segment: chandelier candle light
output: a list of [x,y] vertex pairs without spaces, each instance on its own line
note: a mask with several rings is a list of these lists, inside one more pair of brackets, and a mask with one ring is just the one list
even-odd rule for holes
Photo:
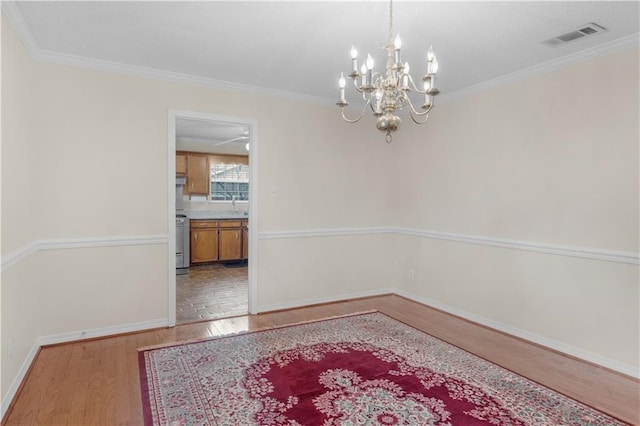
[[[433,98],[440,92],[435,86],[435,79],[438,68],[438,64],[434,50],[431,46],[427,53],[427,69],[423,79],[423,89],[418,89],[413,79],[409,73],[410,69],[408,62],[401,63],[401,40],[398,34],[393,40],[393,0],[390,0],[389,15],[389,42],[384,48],[387,52],[386,74],[373,72],[374,60],[369,53],[365,61],[358,70],[358,52],[354,45],[351,49],[352,71],[348,76],[353,82],[355,89],[361,93],[365,103],[359,117],[350,120],[345,114],[345,107],[349,104],[345,98],[346,79],[343,72],[338,81],[340,100],[336,103],[341,109],[342,119],[350,123],[358,122],[362,117],[366,109],[370,106],[373,115],[377,117],[376,126],[379,130],[386,132],[386,142],[390,143],[392,139],[391,132],[397,129],[402,120],[394,113],[400,110],[406,105],[409,109],[409,115],[415,123],[422,124],[427,121],[429,113],[433,107]],[[414,106],[408,94],[411,90],[424,95],[424,103],[421,107],[422,111],[418,111]]]

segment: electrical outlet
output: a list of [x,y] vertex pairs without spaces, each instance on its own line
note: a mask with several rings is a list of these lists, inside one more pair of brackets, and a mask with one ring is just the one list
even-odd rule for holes
[[415,278],[415,275],[414,270],[409,270],[408,274],[409,276],[409,278],[412,282]]
[[10,360],[11,360],[13,356],[13,349],[14,351],[12,339],[8,339],[7,356],[9,361]]

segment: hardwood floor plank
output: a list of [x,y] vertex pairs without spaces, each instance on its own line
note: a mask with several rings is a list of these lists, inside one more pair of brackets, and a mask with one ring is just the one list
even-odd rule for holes
[[236,315],[246,315],[248,311],[248,269],[246,261],[232,265],[226,265],[222,263],[217,263],[190,267],[188,274],[177,276],[176,287],[176,318],[177,324],[186,324],[198,321],[211,320]]
[[141,425],[143,421],[138,364],[138,348],[227,335],[372,310],[377,310],[488,360],[634,425],[640,425],[640,382],[636,379],[559,353],[397,296],[389,295],[320,305],[296,309],[223,319],[143,332],[45,347],[41,349],[12,408],[4,420],[4,425]]

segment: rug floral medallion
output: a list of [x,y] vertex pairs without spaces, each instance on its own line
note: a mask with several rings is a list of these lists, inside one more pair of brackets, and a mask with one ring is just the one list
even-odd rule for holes
[[378,312],[350,316],[185,344],[140,351],[142,393],[146,425],[476,425],[624,425],[619,421]]

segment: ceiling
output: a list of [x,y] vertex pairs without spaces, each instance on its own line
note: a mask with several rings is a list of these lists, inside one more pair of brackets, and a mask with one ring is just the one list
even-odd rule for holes
[[250,142],[249,127],[245,125],[220,121],[210,121],[179,118],[176,121],[176,150],[180,151],[243,155],[248,155],[248,151],[245,146]]
[[[185,77],[216,86],[289,96],[324,103],[337,101],[337,80],[340,73],[350,71],[350,49],[352,44],[358,48],[360,61],[369,51],[375,59],[377,70],[384,62],[383,46],[388,40],[389,3],[385,1],[256,1],[171,1],[163,2],[141,1],[29,1],[3,2],[2,6],[27,45],[48,59],[100,64]],[[625,41],[637,44],[640,27],[640,2],[516,1],[509,2],[459,1],[397,1],[393,3],[394,31],[402,36],[403,60],[410,62],[414,79],[420,79],[426,69],[426,50],[433,44],[439,61],[438,84],[442,98],[462,93],[493,80],[562,60],[573,55]],[[541,42],[593,22],[605,27],[608,31],[550,48]],[[225,134],[207,135],[219,141],[229,139],[229,126],[215,126]],[[347,87],[347,99],[354,98],[354,91]]]

